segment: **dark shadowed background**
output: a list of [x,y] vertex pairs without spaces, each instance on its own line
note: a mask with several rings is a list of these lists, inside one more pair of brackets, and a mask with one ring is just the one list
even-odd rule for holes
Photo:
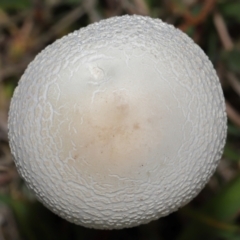
[[[240,234],[240,0],[81,0],[0,0],[0,240],[107,240],[113,239],[138,240],[196,240],[200,239],[211,240],[240,240]],[[161,19],[176,26],[188,34],[205,52],[209,57],[217,71],[226,97],[226,106],[228,118],[228,138],[222,159],[216,172],[202,192],[189,204],[175,213],[146,225],[129,229],[113,231],[100,231],[88,229],[71,224],[53,214],[36,201],[33,195],[26,187],[17,172],[8,146],[7,129],[7,117],[10,99],[20,77],[28,64],[41,49],[64,35],[101,19],[124,14],[134,14],[147,15]]]

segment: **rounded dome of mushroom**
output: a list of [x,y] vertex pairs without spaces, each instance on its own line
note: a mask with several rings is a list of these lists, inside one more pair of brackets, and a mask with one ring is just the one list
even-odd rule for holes
[[122,16],[100,21],[72,33],[58,40],[42,51],[28,67],[15,90],[11,103],[9,117],[9,132],[10,146],[18,169],[21,175],[40,201],[52,211],[71,222],[88,227],[102,229],[115,229],[139,225],[169,214],[187,203],[197,195],[207,182],[215,170],[223,151],[226,135],[226,118],[223,94],[216,72],[204,52],[184,33],[158,19],[138,16]]

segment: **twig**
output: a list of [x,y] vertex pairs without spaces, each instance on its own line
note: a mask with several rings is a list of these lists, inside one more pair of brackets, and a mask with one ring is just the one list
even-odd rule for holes
[[[68,27],[70,25],[85,13],[85,11],[81,5],[80,5],[60,20],[60,21],[50,28],[48,32],[41,37],[40,37],[32,44],[37,47],[37,49],[41,48],[52,38],[58,34],[64,29]],[[29,56],[24,58],[23,62],[16,64],[11,65],[5,68],[0,70],[0,81],[11,76],[16,75],[17,75],[23,71],[31,61],[32,60],[34,56]]]
[[173,12],[178,13],[184,18],[184,23],[178,27],[184,31],[190,26],[196,26],[205,21],[207,17],[213,10],[216,4],[216,0],[205,0],[203,7],[201,11],[197,16],[193,16],[191,12],[187,9],[186,8],[183,12],[178,6],[172,4],[172,6],[170,3],[170,8],[171,8]]
[[128,0],[126,0],[122,2],[122,6],[124,10],[125,10],[130,14],[135,14],[146,15],[148,14],[144,11],[147,11],[147,9],[144,10],[144,6],[142,2],[141,4],[142,1],[136,0],[134,0],[134,3],[132,3]]
[[228,71],[227,76],[228,80],[231,85],[234,89],[236,93],[240,96],[240,83],[237,78],[233,73],[229,72]]
[[188,12],[187,11],[184,15],[185,20],[187,21],[189,25],[195,25],[195,26],[205,21],[205,20],[209,14],[214,8],[216,3],[216,0],[205,0],[205,2],[201,11],[197,16],[192,16],[192,14]]
[[[225,50],[230,51],[233,49],[234,45],[232,40],[229,34],[225,23],[223,18],[219,12],[215,11],[214,14],[214,23],[222,43]],[[234,108],[231,104],[226,101],[226,111],[229,118],[236,126],[240,127],[240,115]],[[239,95],[240,93],[240,86],[236,77],[233,73],[228,73],[227,75],[229,82],[234,88]]]
[[9,16],[6,12],[1,9],[0,10],[0,18],[1,16],[0,26],[10,27],[8,28],[13,29],[17,29],[16,24],[16,22],[20,20],[23,16],[27,15],[26,13],[28,12],[24,11],[26,12],[20,12],[17,16],[13,17],[9,17]]
[[6,78],[10,77],[11,76],[17,75],[22,72],[24,71],[24,70],[33,58],[33,56],[25,57],[22,62],[18,63],[19,64],[14,64],[7,67],[6,66],[4,70],[2,69],[0,69],[0,82]]
[[87,0],[89,1],[84,1],[83,4],[83,6],[85,10],[88,14],[90,18],[91,23],[92,22],[95,22],[101,20],[101,18],[97,11],[96,10],[96,0]]
[[119,15],[122,13],[122,4],[123,0],[103,0],[102,3],[103,1],[104,9],[104,14],[106,18]]
[[133,0],[134,4],[135,4],[136,8],[137,9],[139,14],[144,15],[148,15],[150,14],[149,9],[145,1],[143,0]]
[[230,102],[229,104],[227,100],[226,102],[226,111],[229,118],[236,126],[240,127],[240,115],[230,104]]
[[41,47],[46,43],[52,38],[62,32],[63,29],[65,29],[73,23],[85,13],[85,11],[82,6],[83,5],[81,5],[77,7],[72,11],[70,12],[64,17],[49,29],[50,30],[46,33],[35,42],[35,46],[41,46]]
[[32,31],[34,27],[33,25],[34,25],[32,17],[32,15],[30,15],[26,18],[25,19],[23,25],[22,24],[21,28],[18,28],[12,31],[12,35],[8,49],[9,58],[14,60],[16,57],[20,56],[29,49],[31,49],[32,43],[31,39]]
[[222,43],[225,49],[228,50],[228,51],[233,49],[233,42],[229,34],[225,23],[223,18],[219,12],[215,11],[213,15],[213,18],[215,26],[217,30]]

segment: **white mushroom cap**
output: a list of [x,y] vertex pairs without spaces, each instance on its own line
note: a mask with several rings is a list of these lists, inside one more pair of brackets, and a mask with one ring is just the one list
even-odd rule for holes
[[117,229],[139,225],[169,214],[187,203],[199,193],[214,172],[222,154],[226,136],[226,118],[223,94],[216,72],[204,52],[185,34],[160,20],[137,16],[122,16],[104,20],[74,32],[53,43],[40,53],[28,67],[21,79],[12,99],[9,116],[9,137],[11,149],[20,174],[42,203],[57,214],[71,222],[88,227],[102,229]]

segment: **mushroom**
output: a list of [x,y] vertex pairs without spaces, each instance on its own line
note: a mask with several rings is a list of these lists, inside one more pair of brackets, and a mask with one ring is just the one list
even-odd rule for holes
[[87,227],[99,229],[118,229],[140,225],[167,215],[188,203],[200,192],[214,172],[222,154],[226,136],[226,117],[224,99],[219,80],[211,63],[202,50],[184,33],[161,20],[148,17],[127,15],[103,20],[76,31],[56,41],[41,52],[30,64],[21,78],[12,98],[9,115],[9,138],[11,150],[20,174],[42,203],[55,213],[71,222]]

